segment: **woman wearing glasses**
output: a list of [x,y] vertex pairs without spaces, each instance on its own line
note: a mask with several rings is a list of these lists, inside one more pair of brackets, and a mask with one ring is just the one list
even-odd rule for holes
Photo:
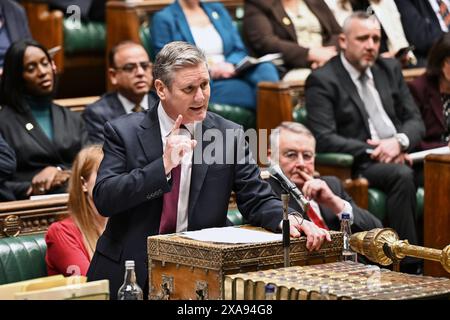
[[87,141],[87,135],[80,117],[68,109],[55,105],[52,101],[55,84],[55,69],[48,52],[42,45],[32,40],[22,40],[11,45],[6,53],[1,86],[0,103],[0,133],[16,153],[17,169],[8,185],[13,189],[17,199],[24,199],[31,195],[38,195],[65,192],[65,185],[70,175],[70,166],[77,153]]
[[248,55],[237,29],[233,24],[230,15],[223,5],[219,3],[207,3],[196,0],[178,0],[153,16],[151,28],[151,35],[153,47],[157,54],[165,44],[174,41],[184,41],[194,44],[206,53],[211,79],[211,95],[210,102],[229,104],[252,109],[256,108],[256,96],[258,81],[270,81],[275,82],[280,79],[274,65],[268,62],[259,64],[241,73],[236,72],[236,65]]

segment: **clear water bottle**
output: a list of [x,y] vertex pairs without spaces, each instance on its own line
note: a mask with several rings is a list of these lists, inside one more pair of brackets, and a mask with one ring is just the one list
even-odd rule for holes
[[319,300],[330,300],[329,292],[329,288],[328,285],[322,285],[321,284],[319,294],[320,292]]
[[275,289],[275,285],[271,284],[267,284],[266,286],[265,284],[265,300],[276,300]]
[[350,226],[350,214],[346,213],[342,213],[341,222],[341,230],[340,230],[343,234],[343,248],[341,257],[341,261],[350,261],[357,262],[357,253],[352,250],[350,246],[351,229]]
[[132,260],[126,260],[125,263],[125,271],[124,282],[120,288],[119,288],[117,296],[118,296],[118,300],[143,300],[143,291],[138,285],[136,281],[135,266],[135,262]]

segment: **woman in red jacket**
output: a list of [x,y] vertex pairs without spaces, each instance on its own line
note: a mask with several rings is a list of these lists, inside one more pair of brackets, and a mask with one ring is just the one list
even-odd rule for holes
[[68,204],[69,212],[69,217],[61,221],[53,223],[49,228],[45,238],[47,245],[46,259],[48,275],[62,274],[67,276],[70,275],[86,275],[98,239],[106,225],[107,218],[101,216],[98,212],[94,204],[92,197],[92,192],[95,182],[99,165],[103,157],[102,147],[98,145],[95,145],[82,149],[77,156],[72,167],[72,174],[69,183],[69,200]]

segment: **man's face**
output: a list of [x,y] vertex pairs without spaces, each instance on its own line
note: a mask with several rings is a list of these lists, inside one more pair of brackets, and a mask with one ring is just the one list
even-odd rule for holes
[[143,96],[149,92],[153,79],[152,77],[151,64],[147,53],[143,47],[139,45],[124,45],[116,52],[114,60],[115,62],[115,68],[110,68],[110,77],[112,84],[116,86],[119,92],[130,100],[140,100]]
[[209,73],[206,64],[202,63],[196,66],[188,67],[175,71],[173,75],[173,79],[170,87],[166,86],[159,78],[155,82],[155,86],[159,97],[166,112],[174,121],[180,113],[183,117],[183,124],[190,123],[197,121],[203,121],[206,116],[210,96]]
[[381,36],[380,25],[376,19],[353,19],[350,23],[348,34],[341,34],[339,40],[340,46],[344,51],[344,55],[349,62],[357,69],[362,72],[373,65],[378,56],[379,52]]
[[32,46],[28,46],[24,53],[23,62],[24,68],[23,73],[23,77],[25,81],[25,87],[28,93],[39,96],[48,95],[52,92],[54,84],[54,76],[51,61],[49,61],[45,53],[40,48]]
[[308,136],[283,129],[281,129],[279,139],[279,164],[285,175],[300,188],[304,186],[305,180],[300,174],[301,171],[312,177],[315,169],[314,165],[315,155],[315,143],[314,139]]

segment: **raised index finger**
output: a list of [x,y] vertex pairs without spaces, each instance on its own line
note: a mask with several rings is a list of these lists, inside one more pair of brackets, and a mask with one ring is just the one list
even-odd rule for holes
[[299,173],[305,181],[313,180],[314,178],[305,172],[303,171],[299,171]]
[[183,119],[183,117],[180,113],[177,118],[173,127],[171,130],[170,135],[175,134],[177,134]]

